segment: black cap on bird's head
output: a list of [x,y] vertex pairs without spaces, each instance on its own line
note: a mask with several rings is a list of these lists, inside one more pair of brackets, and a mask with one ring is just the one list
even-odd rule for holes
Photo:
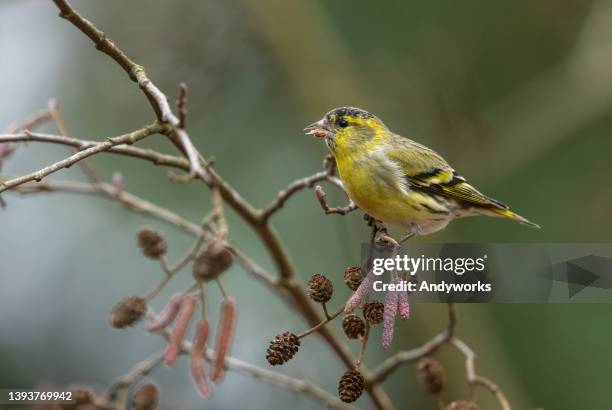
[[308,134],[319,138],[332,137],[339,129],[346,128],[352,125],[357,125],[364,126],[369,120],[377,118],[375,116],[364,110],[359,108],[346,106],[348,107],[340,107],[330,110],[321,120],[310,125],[303,130]]

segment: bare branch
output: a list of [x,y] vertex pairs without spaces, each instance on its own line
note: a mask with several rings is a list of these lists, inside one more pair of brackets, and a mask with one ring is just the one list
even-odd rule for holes
[[[189,164],[187,160],[181,157],[164,154],[148,149],[122,145],[123,146],[112,146],[109,150],[101,152],[108,152],[147,160],[157,165],[167,166],[189,171]],[[0,143],[5,142],[23,142],[34,141],[58,144],[72,146],[82,150],[94,147],[102,143],[101,142],[84,140],[56,135],[51,134],[27,132],[28,131],[10,134],[0,134]]]
[[[166,134],[178,147],[182,149],[189,159],[191,170],[203,178],[207,175],[200,163],[200,158],[186,131],[180,127],[181,121],[172,111],[165,95],[148,77],[143,67],[133,61],[107,37],[105,33],[96,28],[91,22],[83,17],[71,7],[66,0],[53,0],[60,11],[60,17],[66,19],[91,39],[98,50],[108,55],[122,67],[133,81],[137,82],[154,110],[159,121],[170,124],[174,130],[166,130]],[[178,136],[178,141],[171,137],[174,132]]]
[[414,349],[400,352],[384,361],[378,368],[374,370],[371,378],[367,379],[367,384],[372,384],[379,383],[383,381],[403,364],[414,362],[422,358],[431,354],[452,339],[455,331],[457,320],[455,309],[453,304],[448,304],[448,323],[446,329],[421,346]]
[[0,183],[0,192],[1,192],[29,181],[40,181],[45,177],[64,168],[67,168],[85,158],[101,152],[110,150],[112,147],[123,144],[132,144],[155,133],[159,133],[165,130],[165,126],[155,122],[154,124],[147,126],[133,132],[119,136],[110,138],[103,142],[79,152],[65,159],[55,163],[40,170],[24,176],[8,180]]
[[471,348],[458,338],[453,338],[452,342],[454,346],[462,352],[465,356],[466,363],[465,363],[468,382],[470,386],[474,387],[479,385],[487,389],[490,393],[494,395],[499,403],[502,410],[511,410],[511,407],[502,390],[492,381],[484,377],[477,375],[475,369],[475,363],[476,355]]
[[[202,230],[199,225],[188,220],[165,208],[125,191],[123,191],[118,199],[116,189],[112,184],[103,183],[95,186],[88,183],[65,181],[48,181],[35,184],[27,183],[11,189],[21,194],[29,194],[53,192],[60,192],[96,195],[118,202],[125,208],[134,212],[145,214],[170,224],[194,236],[204,235],[206,239],[211,237],[210,233]],[[278,280],[270,273],[256,263],[234,244],[229,244],[230,248],[235,255],[238,264],[255,277],[272,288],[279,288]],[[179,270],[176,264],[170,270]]]
[[[259,380],[286,388],[290,390],[303,393],[311,397],[329,408],[338,409],[353,409],[353,407],[344,403],[338,398],[310,382],[306,380],[297,379],[247,363],[236,358],[227,356],[225,360],[225,365],[226,369],[247,375]],[[189,354],[193,345],[187,341],[182,341],[182,353]],[[206,354],[206,360],[211,361],[215,356],[215,352],[211,349],[207,349]],[[166,339],[170,338],[170,332],[165,329],[158,333]]]
[[326,214],[336,214],[345,215],[359,208],[351,200],[347,206],[339,207],[329,207],[327,201],[327,196],[325,192],[321,186],[317,185],[315,188],[315,194],[319,202],[321,207]]

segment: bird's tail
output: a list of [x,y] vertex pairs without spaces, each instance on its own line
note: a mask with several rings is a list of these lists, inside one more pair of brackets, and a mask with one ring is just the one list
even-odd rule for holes
[[519,223],[535,228],[540,228],[540,226],[513,212],[508,209],[494,207],[496,208],[490,208],[489,210],[498,215],[502,217],[506,217],[511,219]]

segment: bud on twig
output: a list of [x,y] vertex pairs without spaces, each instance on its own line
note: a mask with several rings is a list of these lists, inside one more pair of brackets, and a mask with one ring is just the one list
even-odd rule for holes
[[436,359],[429,357],[424,357],[417,364],[419,382],[431,395],[439,395],[444,390],[445,384],[445,377],[443,367]]
[[159,391],[156,385],[152,383],[146,383],[139,388],[134,394],[132,398],[132,404],[135,410],[152,410],[156,408],[158,403]]
[[164,328],[170,324],[176,317],[179,311],[180,306],[182,302],[184,294],[177,294],[172,296],[166,305],[158,315],[145,327],[147,331],[151,332],[155,332],[160,330]]
[[342,322],[342,327],[346,336],[350,339],[357,339],[365,333],[365,324],[363,320],[359,317],[353,314],[350,314],[345,316]]
[[157,259],[166,253],[167,245],[164,239],[154,230],[150,228],[146,227],[140,229],[137,236],[138,242],[139,247],[141,248],[144,255],[152,259]]
[[236,321],[236,302],[234,298],[229,297],[224,299],[222,303],[217,333],[217,340],[215,348],[215,357],[211,374],[212,381],[217,384],[221,381],[224,375],[225,367],[225,361],[226,357],[229,353],[231,347]]
[[136,296],[132,296],[121,299],[112,309],[110,317],[110,323],[113,328],[124,328],[132,325],[139,321],[143,316],[146,310],[146,303],[143,298]]
[[204,355],[206,354],[206,347],[209,331],[209,322],[203,319],[198,322],[190,356],[190,368],[193,380],[199,393],[206,398],[210,399],[212,396],[212,388],[206,375],[204,367],[205,365]]
[[378,324],[382,323],[383,319],[384,311],[384,304],[375,300],[374,302],[370,302],[365,304],[363,308],[363,312],[366,319],[370,324]]
[[339,382],[338,389],[339,396],[342,401],[348,403],[354,402],[356,400],[360,397],[364,389],[365,381],[363,377],[359,371],[355,370],[347,370],[342,377]]
[[197,300],[197,295],[194,293],[190,293],[183,297],[177,319],[167,347],[164,359],[164,363],[170,366],[175,363],[181,350],[181,345],[188,328],[196,306]]
[[270,365],[281,365],[292,359],[299,349],[300,341],[296,335],[290,332],[285,332],[278,335],[271,341],[266,353],[266,358]]
[[343,276],[345,284],[352,290],[355,291],[357,290],[363,279],[361,267],[357,266],[350,266],[344,271]]
[[454,401],[445,407],[445,410],[478,410],[478,406],[475,403],[461,400],[457,400],[459,401]]
[[308,296],[314,301],[320,303],[325,303],[329,301],[333,295],[333,285],[331,281],[325,276],[321,274],[314,274],[310,279],[308,283]]
[[233,255],[226,247],[223,240],[216,238],[211,241],[206,249],[199,255],[196,258],[193,265],[193,273],[196,278],[207,281],[215,278],[220,274],[230,268],[233,262]]

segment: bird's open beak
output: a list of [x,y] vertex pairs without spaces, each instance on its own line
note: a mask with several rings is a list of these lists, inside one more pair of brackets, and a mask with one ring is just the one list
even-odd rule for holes
[[324,119],[309,125],[303,131],[308,135],[312,135],[317,138],[321,139],[326,137],[331,132],[328,127],[325,119]]

